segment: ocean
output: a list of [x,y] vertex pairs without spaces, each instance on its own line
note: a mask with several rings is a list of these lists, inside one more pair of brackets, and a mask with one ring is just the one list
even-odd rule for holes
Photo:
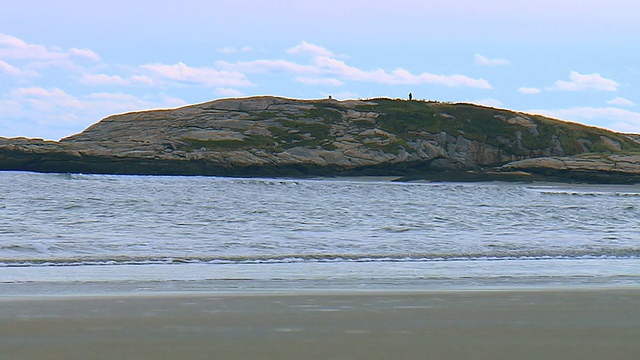
[[417,290],[552,286],[623,286],[640,284],[640,186],[622,186],[534,183],[452,183],[394,182],[381,178],[293,179],[92,175],[0,172],[0,294],[7,296],[52,294],[211,291],[343,290]]

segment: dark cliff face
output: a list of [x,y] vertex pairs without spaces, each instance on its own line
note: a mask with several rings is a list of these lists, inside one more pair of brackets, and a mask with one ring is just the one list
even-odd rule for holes
[[132,174],[186,174],[244,176],[322,176],[345,175],[389,175],[438,178],[452,176],[484,179],[497,170],[524,170],[526,166],[497,168],[504,165],[529,159],[576,156],[587,153],[617,154],[637,151],[640,147],[631,137],[599,129],[504,110],[465,104],[377,99],[364,101],[296,100],[272,97],[255,97],[242,99],[226,99],[169,110],[144,111],[108,117],[79,134],[54,142],[20,139],[0,139],[0,169],[63,172]]

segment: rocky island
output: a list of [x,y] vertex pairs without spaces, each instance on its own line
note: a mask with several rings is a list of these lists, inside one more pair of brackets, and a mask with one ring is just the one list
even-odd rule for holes
[[223,99],[175,109],[142,111],[110,116],[81,132],[58,141],[20,138],[0,138],[0,170],[117,174],[311,177],[324,176],[393,176],[405,180],[463,181],[505,180],[510,181],[529,181],[542,180],[605,183],[640,183],[640,136],[613,132],[602,129],[507,110],[462,103],[449,103],[381,98],[366,100],[300,100],[262,96],[236,99]]

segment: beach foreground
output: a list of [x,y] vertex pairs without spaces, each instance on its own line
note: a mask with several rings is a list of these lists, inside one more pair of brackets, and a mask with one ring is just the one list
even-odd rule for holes
[[0,350],[4,359],[370,359],[636,359],[640,351],[640,288],[620,289],[577,289],[493,290],[413,292],[255,293],[168,294],[5,298],[0,300]]

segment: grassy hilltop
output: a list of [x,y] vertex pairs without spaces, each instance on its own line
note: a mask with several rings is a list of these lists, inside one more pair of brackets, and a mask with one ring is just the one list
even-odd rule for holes
[[[356,111],[378,114],[375,118],[345,119],[345,106],[338,101],[313,101],[313,107],[299,114],[283,116],[279,110],[267,110],[253,115],[256,121],[273,120],[274,124],[268,127],[269,135],[250,135],[242,139],[214,140],[206,141],[184,138],[186,150],[204,147],[219,150],[234,150],[261,147],[275,151],[283,151],[295,147],[320,147],[333,150],[333,145],[341,135],[333,130],[337,126],[348,126],[355,139],[370,148],[395,153],[411,148],[408,143],[426,134],[435,135],[443,133],[456,137],[461,136],[467,139],[486,143],[514,156],[525,156],[544,148],[557,155],[575,155],[587,152],[607,153],[631,152],[640,150],[640,144],[630,136],[580,124],[556,120],[537,115],[527,115],[506,110],[470,104],[396,100],[385,98],[369,99],[366,104],[353,107]],[[388,141],[366,141],[371,139],[384,137],[386,131]]]
[[[501,148],[505,151],[526,155],[526,149],[536,149],[548,147],[557,147],[558,143],[565,155],[576,155],[586,151],[601,152],[619,151],[611,142],[603,139],[605,137],[612,140],[620,145],[620,150],[640,150],[640,145],[625,135],[598,128],[556,120],[536,115],[527,115],[510,111],[463,103],[453,104],[449,103],[376,99],[375,111],[380,112],[380,127],[385,130],[409,136],[421,131],[432,133],[445,132],[454,136],[463,136],[468,139],[480,141]],[[520,136],[521,147],[508,146],[517,143]]]

